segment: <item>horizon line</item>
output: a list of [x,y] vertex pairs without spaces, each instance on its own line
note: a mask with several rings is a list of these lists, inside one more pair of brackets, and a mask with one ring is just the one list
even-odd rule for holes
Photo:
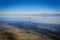
[[53,16],[60,17],[60,14],[0,14],[0,16]]

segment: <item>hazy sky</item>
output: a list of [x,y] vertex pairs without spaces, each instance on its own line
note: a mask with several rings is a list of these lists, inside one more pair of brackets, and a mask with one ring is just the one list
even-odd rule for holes
[[[46,14],[44,13],[51,14],[60,14],[60,0],[0,0],[0,14],[3,14],[1,13],[6,14],[4,13],[9,14]],[[36,22],[40,22],[47,23],[45,22],[50,23],[50,22],[53,23],[60,23],[59,19],[60,21],[60,17],[32,17],[31,20]],[[20,19],[21,17],[23,21],[23,18],[25,21],[26,17],[24,17],[22,18],[21,16]],[[17,17],[15,17],[15,18],[21,20]],[[8,17],[4,17],[7,19],[8,19]],[[12,16],[11,18],[13,19]],[[9,16],[9,18],[10,18],[10,17]]]

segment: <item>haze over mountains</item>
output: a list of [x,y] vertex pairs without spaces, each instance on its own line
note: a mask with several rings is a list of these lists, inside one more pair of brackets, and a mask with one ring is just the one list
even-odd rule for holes
[[[10,35],[15,34],[13,33],[18,34],[14,36],[17,36],[18,40],[34,40],[32,39],[37,40],[41,40],[42,37],[42,40],[46,39],[46,40],[50,39],[49,40],[52,38],[54,40],[60,40],[60,0],[0,0],[0,29],[3,29],[1,30],[0,30],[1,34],[0,32],[0,38],[3,40],[4,40],[3,38],[4,38],[9,38],[7,39],[6,40],[10,39],[12,40],[11,38],[13,37],[8,36],[9,34]],[[22,30],[20,31],[24,30],[22,34],[22,38],[20,34],[19,32],[21,28]],[[10,30],[9,33],[6,33],[7,34],[5,36],[5,34],[6,31],[7,32],[9,31],[3,30],[6,28],[8,30]],[[40,16],[36,16],[36,13],[37,14],[43,14],[42,16],[38,15]],[[22,15],[18,16],[17,15],[19,14],[23,14],[23,17]],[[31,16],[31,14],[34,14],[35,16]],[[25,30],[27,32],[27,36],[25,32]],[[36,33],[40,35],[40,36],[34,34],[36,34]],[[46,14],[51,14],[49,15],[44,15]],[[12,31],[13,29],[14,33]],[[7,35],[7,36],[8,37],[4,37],[6,36]],[[45,35],[46,38],[44,38]],[[22,39],[19,38],[21,37]],[[10,34],[11,32],[12,34]],[[27,14],[29,15],[26,15]],[[18,28],[15,28],[16,27]]]
[[[50,24],[48,23],[53,24],[60,24],[60,17],[56,17],[52,16],[54,17],[49,16],[51,17],[47,16],[48,17],[38,16],[0,16],[0,20],[9,21],[27,21],[25,22],[29,21],[39,23],[46,23]],[[30,19],[28,18],[30,17]]]

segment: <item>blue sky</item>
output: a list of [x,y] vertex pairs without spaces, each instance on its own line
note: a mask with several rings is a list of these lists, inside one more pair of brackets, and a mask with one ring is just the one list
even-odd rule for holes
[[0,12],[3,13],[17,13],[21,14],[21,13],[25,14],[27,13],[30,14],[28,13],[32,14],[39,13],[37,14],[44,13],[60,13],[60,0],[0,0]]
[[[0,0],[0,14],[3,14],[1,13],[6,14],[4,13],[9,14],[45,14],[43,13],[52,14],[60,14],[60,0]],[[60,20],[59,22],[60,18],[60,17],[33,17],[32,16],[31,21],[37,22],[48,23],[59,23],[60,25]],[[11,20],[16,20],[16,19],[19,20],[27,20],[27,17],[3,17],[8,20],[8,19],[10,20],[13,19]],[[21,18],[22,19],[20,19],[20,18]],[[15,19],[14,19],[14,18],[15,18]]]

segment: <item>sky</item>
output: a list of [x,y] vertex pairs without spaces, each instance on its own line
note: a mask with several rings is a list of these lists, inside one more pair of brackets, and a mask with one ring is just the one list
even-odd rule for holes
[[[0,14],[60,14],[60,0],[0,0]],[[31,21],[39,22],[46,23],[51,23],[49,22],[54,23],[59,23],[60,25],[60,20],[59,22],[60,18],[60,17],[38,17],[40,16],[37,17],[35,16],[31,18]],[[15,19],[13,20],[17,19],[20,20],[20,18],[23,20],[25,20],[28,18],[24,17],[16,17],[14,18],[16,19],[13,18],[15,17],[9,17],[5,17],[5,19],[10,19],[8,20],[12,19]]]

